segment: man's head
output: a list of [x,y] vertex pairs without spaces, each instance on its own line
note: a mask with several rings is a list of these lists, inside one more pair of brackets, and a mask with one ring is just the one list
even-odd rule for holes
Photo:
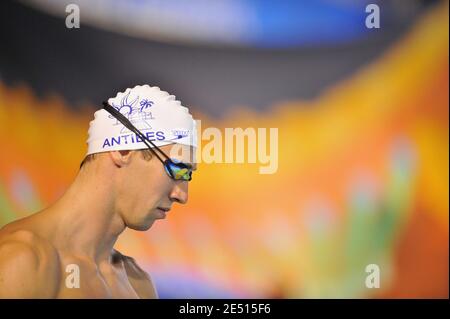
[[[168,176],[162,163],[148,150],[123,150],[95,154],[88,156],[83,163],[81,170],[88,175],[98,173],[107,174],[110,185],[114,193],[114,207],[127,227],[137,230],[146,230],[150,228],[155,220],[165,218],[165,210],[171,209],[174,203],[186,204],[188,200],[188,181],[174,180]],[[195,171],[196,165],[190,162],[190,157],[181,155],[188,154],[188,149],[172,157],[184,163],[192,165]],[[161,150],[168,154],[173,153],[172,149],[179,146],[173,145],[162,146]],[[189,148],[188,146],[182,146],[182,148]]]
[[[163,163],[166,158],[170,158],[170,162],[180,162],[195,169],[193,158],[196,145],[196,130],[195,123],[187,108],[183,106],[174,97],[156,87],[145,85],[129,89],[108,100],[108,104],[114,108],[108,111],[101,109],[95,113],[95,118],[90,124],[88,142],[88,153],[80,168],[87,176],[92,172],[101,172],[108,175],[108,181],[113,192],[114,206],[128,227],[138,230],[147,230],[157,218],[165,218],[165,212],[172,207],[174,202],[185,204],[188,198],[188,181],[175,179],[172,171]],[[117,116],[122,114],[139,132],[130,131],[122,122],[117,120]],[[148,143],[143,143],[147,139],[151,141],[152,149],[148,148]],[[112,111],[120,112],[120,114],[107,113]],[[159,150],[163,152],[162,156]]]

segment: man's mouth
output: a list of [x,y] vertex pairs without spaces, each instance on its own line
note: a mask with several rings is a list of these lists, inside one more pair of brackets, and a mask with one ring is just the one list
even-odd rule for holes
[[169,208],[161,207],[157,207],[159,214],[161,218],[165,218],[166,217],[166,213],[171,209]]

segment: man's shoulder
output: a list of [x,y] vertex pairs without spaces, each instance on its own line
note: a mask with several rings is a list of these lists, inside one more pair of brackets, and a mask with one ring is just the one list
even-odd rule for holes
[[48,242],[31,231],[24,229],[17,229],[10,231],[3,229],[0,233],[0,296],[11,297],[32,297],[37,291],[51,292],[52,284],[52,280],[59,266],[58,259],[56,252]]
[[157,292],[150,275],[140,267],[134,258],[129,256],[124,255],[118,251],[114,249],[115,258],[119,258],[123,263],[129,280],[132,285],[138,293],[142,298],[158,298]]
[[30,229],[18,227],[10,227],[6,226],[0,230],[0,249],[5,249],[11,252],[16,251],[11,249],[13,245],[17,250],[19,252],[30,254],[32,253],[38,257],[42,258],[43,257],[53,258],[57,257],[57,252],[53,245],[45,238],[39,235],[35,232]]

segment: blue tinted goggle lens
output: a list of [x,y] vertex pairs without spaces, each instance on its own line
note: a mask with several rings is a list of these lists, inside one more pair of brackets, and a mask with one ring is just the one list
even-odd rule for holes
[[190,181],[192,178],[192,169],[187,166],[186,164],[179,162],[175,160],[166,160],[164,164],[165,169],[169,176],[175,180],[179,180]]

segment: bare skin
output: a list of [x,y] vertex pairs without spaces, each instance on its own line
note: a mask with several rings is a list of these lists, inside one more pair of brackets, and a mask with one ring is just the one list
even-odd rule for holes
[[[148,230],[157,219],[163,219],[166,213],[159,208],[170,209],[175,202],[183,204],[188,201],[188,181],[174,181],[168,177],[161,162],[155,156],[148,162],[136,151],[114,151],[100,154],[95,160],[84,165],[73,182],[61,198],[49,207],[30,216],[11,223],[0,229],[0,298],[158,298],[157,292],[149,275],[139,267],[133,259],[123,255],[113,248],[118,237],[127,227],[141,231]],[[79,288],[67,283],[68,274],[66,267],[75,264],[79,270]],[[160,147],[168,155],[173,145]],[[189,159],[178,156],[181,161],[189,163]]]

